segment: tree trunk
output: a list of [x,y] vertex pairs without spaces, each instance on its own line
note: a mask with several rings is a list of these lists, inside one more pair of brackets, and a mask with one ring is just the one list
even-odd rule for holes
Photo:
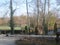
[[10,24],[11,30],[11,34],[15,33],[14,32],[13,29],[14,31],[14,27],[13,16],[13,9],[12,4],[12,0],[10,0]]
[[44,1],[44,5],[43,9],[44,7],[43,12],[43,29],[46,35],[46,28],[45,17],[46,5],[46,0]]

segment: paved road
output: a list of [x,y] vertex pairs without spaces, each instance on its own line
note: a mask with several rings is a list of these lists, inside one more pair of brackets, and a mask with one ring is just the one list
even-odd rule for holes
[[0,45],[15,45],[15,41],[9,40],[0,40]]
[[15,45],[15,40],[23,39],[25,37],[51,37],[55,38],[57,36],[45,35],[11,35],[7,37],[4,35],[0,35],[0,45]]
[[16,38],[14,37],[5,37],[5,35],[0,35],[0,45],[15,45],[15,42]]
[[6,35],[0,35],[0,45],[16,45],[15,42],[16,40],[23,39],[23,37],[22,36],[14,35],[10,35],[6,37]]

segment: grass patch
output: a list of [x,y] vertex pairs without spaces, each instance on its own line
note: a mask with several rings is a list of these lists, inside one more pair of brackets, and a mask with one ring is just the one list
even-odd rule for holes
[[0,30],[10,30],[10,27],[8,26],[0,26]]
[[[0,26],[0,30],[11,30],[9,26]],[[14,27],[14,30],[21,30],[21,27]]]

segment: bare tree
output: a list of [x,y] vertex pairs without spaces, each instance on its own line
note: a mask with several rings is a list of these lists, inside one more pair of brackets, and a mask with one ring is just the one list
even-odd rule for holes
[[14,32],[13,29],[14,31],[14,26],[13,15],[15,10],[14,9],[13,11],[12,0],[10,0],[10,24],[11,30],[11,34],[15,33]]
[[[26,0],[26,6],[27,18],[27,27],[28,25],[27,30],[29,30],[29,33],[30,35],[30,29],[29,29],[30,27],[30,21],[29,17],[28,6],[28,1]],[[28,33],[27,31],[26,33]],[[29,28],[28,29],[28,27],[29,27]]]
[[39,0],[37,0],[37,26],[38,28],[38,24],[39,16]]
[[44,5],[43,16],[43,29],[46,35],[47,31],[47,26],[45,22],[45,18],[46,10],[46,0],[44,1]]
[[[17,8],[13,9],[13,0],[10,0],[10,24],[11,30],[11,34],[14,34],[14,22],[13,18],[14,12],[17,10],[15,9],[19,9]],[[16,2],[15,1],[15,3],[16,3]],[[16,4],[16,6],[17,6],[17,5]]]

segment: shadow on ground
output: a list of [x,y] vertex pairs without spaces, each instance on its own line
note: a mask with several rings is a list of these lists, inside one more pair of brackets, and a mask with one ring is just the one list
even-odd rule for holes
[[56,43],[56,40],[53,38],[38,38],[34,37],[36,38],[28,37],[30,38],[24,37],[26,38],[22,39],[16,41],[16,45],[60,45],[60,42],[59,44],[60,40],[59,42]]

